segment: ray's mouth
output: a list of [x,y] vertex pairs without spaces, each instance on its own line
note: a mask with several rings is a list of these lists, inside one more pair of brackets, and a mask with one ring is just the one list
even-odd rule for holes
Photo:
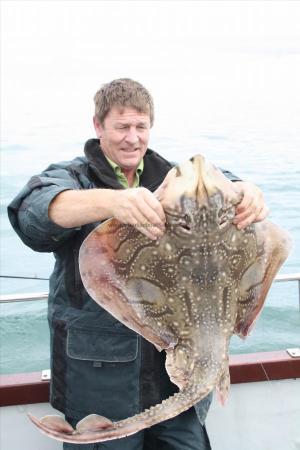
[[183,233],[191,234],[192,230],[192,229],[190,225],[184,222],[180,222],[175,225],[175,226],[180,229]]
[[190,234],[192,231],[192,220],[188,214],[182,215],[184,214],[179,214],[176,212],[172,210],[173,211],[168,210],[170,211],[165,210],[168,219],[167,221],[170,227],[179,228],[182,232]]
[[191,227],[191,220],[188,214],[185,214],[184,217],[184,219],[179,225],[183,231],[187,232],[191,232],[192,228]]
[[225,227],[226,226],[228,222],[228,218],[226,214],[223,214],[220,218],[219,222],[219,226],[221,229]]

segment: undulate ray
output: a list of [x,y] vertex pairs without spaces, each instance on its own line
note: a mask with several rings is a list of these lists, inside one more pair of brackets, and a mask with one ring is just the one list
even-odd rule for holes
[[244,230],[238,230],[232,223],[236,206],[241,200],[241,195],[232,182],[201,156],[197,156],[170,171],[156,193],[164,209],[167,219],[166,232],[160,240],[153,242],[140,233],[138,229],[121,223],[114,219],[107,221],[91,232],[82,245],[79,260],[81,276],[86,290],[98,304],[127,326],[151,342],[160,350],[166,351],[166,368],[171,380],[181,389],[178,393],[146,411],[127,419],[114,422],[100,416],[92,415],[80,422],[75,431],[64,420],[49,416],[39,420],[30,415],[31,420],[47,435],[61,441],[77,443],[91,443],[124,437],[181,413],[202,399],[217,386],[220,402],[225,402],[229,387],[228,349],[231,336],[234,332],[243,338],[247,335],[262,308],[272,281],[288,254],[290,243],[288,235],[277,226],[267,221],[249,226]]

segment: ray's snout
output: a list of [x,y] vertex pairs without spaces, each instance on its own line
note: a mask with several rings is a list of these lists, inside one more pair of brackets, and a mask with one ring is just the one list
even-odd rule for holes
[[158,197],[161,202],[163,207],[168,210],[176,210],[180,209],[181,200],[183,197],[195,201],[199,206],[208,205],[210,199],[218,192],[222,192],[222,197],[225,203],[237,204],[239,200],[238,194],[234,188],[232,182],[226,178],[224,174],[220,170],[201,155],[197,154],[189,160],[173,168],[167,175],[164,181],[156,192]]

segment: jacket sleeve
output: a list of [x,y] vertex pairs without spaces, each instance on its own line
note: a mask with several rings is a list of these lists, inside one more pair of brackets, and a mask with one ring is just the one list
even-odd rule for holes
[[241,179],[229,171],[227,170],[225,170],[221,168],[220,169],[222,172],[229,180],[234,182],[235,181],[242,181]]
[[80,228],[64,228],[54,223],[49,217],[48,211],[51,201],[60,193],[66,190],[75,189],[80,189],[81,187],[75,176],[65,168],[53,165],[39,175],[33,176],[21,191],[8,206],[8,217],[14,229],[24,243],[35,251],[44,252],[51,252],[56,250],[63,242],[74,234]]

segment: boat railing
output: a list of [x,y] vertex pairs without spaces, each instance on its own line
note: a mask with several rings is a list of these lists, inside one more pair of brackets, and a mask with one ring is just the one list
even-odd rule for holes
[[[20,302],[31,301],[38,301],[47,299],[48,295],[48,292],[36,292],[34,293],[30,293],[10,294],[0,295],[0,303]],[[298,297],[299,313],[300,311],[300,273],[294,273],[290,274],[278,274],[274,281],[277,282],[298,282]],[[48,280],[47,278],[29,277],[20,277],[0,275],[1,278],[9,278],[35,280]]]

